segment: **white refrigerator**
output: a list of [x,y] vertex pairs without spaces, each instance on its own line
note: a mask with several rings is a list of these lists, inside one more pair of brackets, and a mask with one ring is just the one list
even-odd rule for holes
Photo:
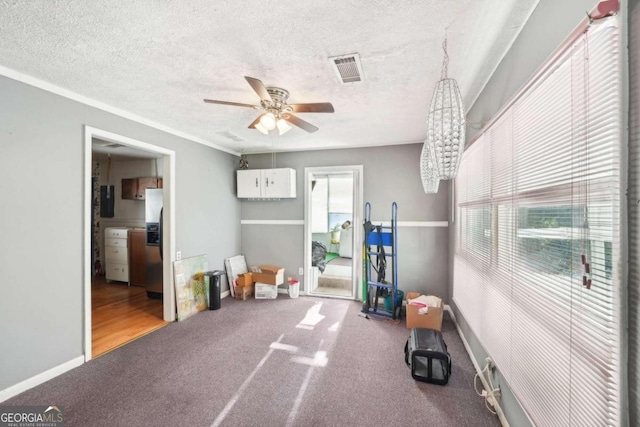
[[146,189],[145,194],[145,219],[146,241],[146,290],[149,298],[162,299],[163,291],[163,256],[162,252],[163,238],[163,189]]

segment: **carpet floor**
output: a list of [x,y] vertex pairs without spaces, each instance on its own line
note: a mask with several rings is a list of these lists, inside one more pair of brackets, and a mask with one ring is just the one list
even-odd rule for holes
[[361,305],[354,301],[305,297],[292,299],[280,294],[276,300],[223,300],[221,310],[202,312],[184,321],[169,325],[8,400],[3,405],[57,405],[63,407],[66,426],[367,426],[373,424],[383,426],[500,426],[498,419],[488,412],[482,399],[473,390],[474,369],[452,322],[446,318],[443,327],[443,334],[453,360],[452,376],[446,387],[413,381],[404,360],[403,348],[409,332],[402,322],[358,317]]

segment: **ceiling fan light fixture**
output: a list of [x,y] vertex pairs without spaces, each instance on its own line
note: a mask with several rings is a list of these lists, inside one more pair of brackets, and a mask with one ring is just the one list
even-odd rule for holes
[[279,133],[279,135],[282,135],[290,130],[291,130],[292,127],[283,119],[278,119],[277,122],[276,126],[277,126]]
[[259,122],[255,124],[254,128],[258,130],[260,132],[265,135],[269,135],[269,131],[262,125],[260,121]]
[[268,131],[270,131],[276,128],[276,119],[273,113],[270,112],[265,114],[261,117],[259,124],[263,127]]
[[245,76],[245,80],[249,83],[252,88],[260,97],[260,105],[254,105],[227,101],[208,99],[204,99],[205,103],[237,106],[257,109],[264,111],[247,127],[250,129],[256,129],[264,135],[282,135],[290,130],[293,125],[309,133],[317,132],[319,128],[291,113],[332,113],[335,111],[333,105],[328,102],[287,104],[289,93],[287,90],[277,87],[265,87],[261,80]]

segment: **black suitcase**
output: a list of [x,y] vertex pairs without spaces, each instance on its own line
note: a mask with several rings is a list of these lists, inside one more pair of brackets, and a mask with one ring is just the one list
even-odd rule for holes
[[411,368],[411,375],[416,380],[442,385],[447,384],[451,373],[451,359],[442,335],[440,331],[432,329],[422,328],[412,328],[405,347],[405,361]]

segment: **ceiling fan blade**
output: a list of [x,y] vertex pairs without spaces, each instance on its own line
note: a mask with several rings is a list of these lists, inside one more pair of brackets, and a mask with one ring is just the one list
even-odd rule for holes
[[236,106],[253,108],[257,109],[261,108],[259,106],[248,104],[225,101],[213,100],[207,99],[202,100],[206,103],[209,103],[227,105]]
[[272,99],[265,86],[262,82],[261,80],[246,76],[244,77],[251,86],[255,92],[259,95],[260,99],[270,100]]
[[319,128],[297,117],[292,114],[287,113],[282,115],[282,118],[288,122],[310,133],[316,132]]
[[262,116],[263,115],[259,115],[248,127],[249,128],[255,128],[255,125],[258,124]]
[[332,113],[335,111],[333,105],[327,102],[322,103],[309,103],[289,104],[287,105],[293,108],[292,112],[297,113],[305,112],[314,113]]

